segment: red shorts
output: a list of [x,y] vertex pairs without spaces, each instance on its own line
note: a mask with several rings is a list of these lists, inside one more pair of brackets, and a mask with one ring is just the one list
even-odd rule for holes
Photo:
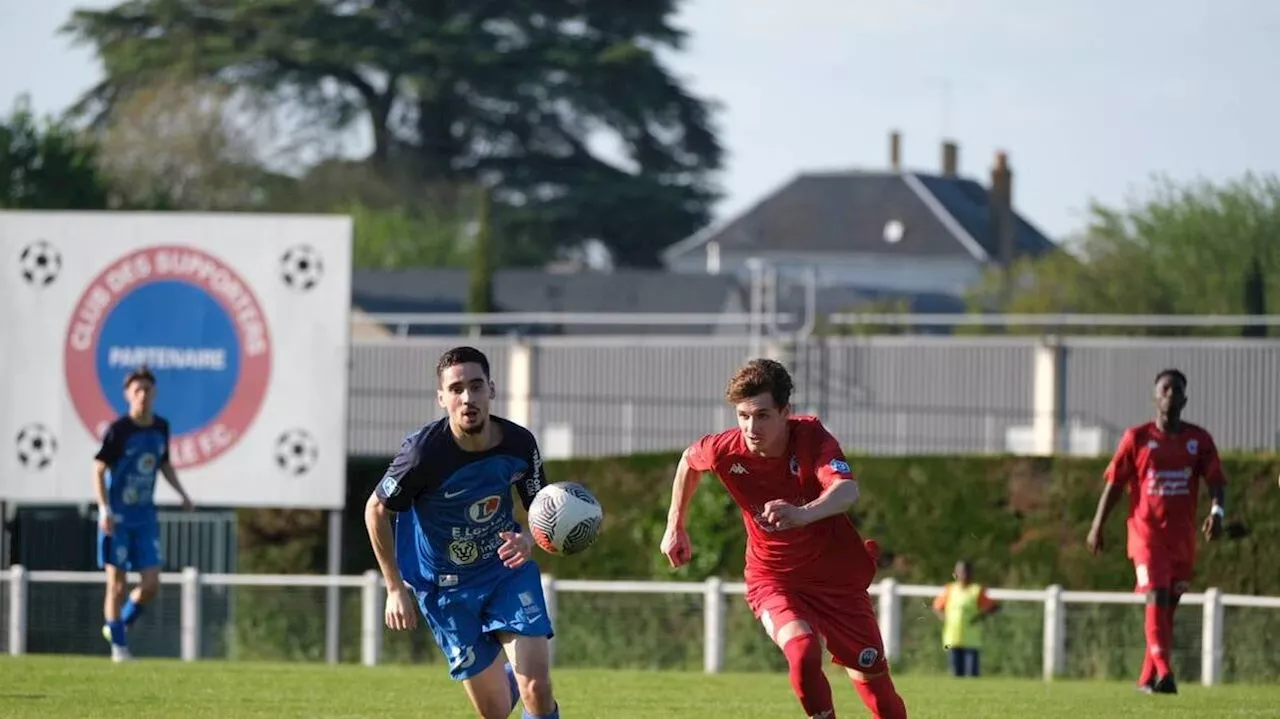
[[812,585],[798,587],[784,585],[774,580],[759,580],[747,584],[746,599],[756,617],[761,621],[771,638],[777,630],[796,620],[804,621],[821,637],[835,664],[869,674],[882,673],[888,669],[878,622],[870,596],[865,588]]
[[1194,575],[1194,554],[1183,552],[1154,551],[1144,548],[1136,548],[1131,554],[1135,572],[1135,592],[1144,593],[1163,588],[1169,589],[1178,595],[1186,592]]

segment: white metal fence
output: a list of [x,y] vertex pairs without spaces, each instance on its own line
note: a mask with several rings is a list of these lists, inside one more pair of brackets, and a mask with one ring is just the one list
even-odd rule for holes
[[[379,573],[370,570],[362,576],[205,574],[189,568],[182,572],[161,574],[162,585],[179,589],[179,657],[190,662],[205,656],[201,645],[207,636],[202,618],[202,591],[206,588],[261,587],[359,590],[359,654],[361,663],[372,667],[382,661],[384,591]],[[745,584],[712,578],[697,582],[559,580],[545,575],[543,581],[549,612],[559,623],[573,624],[574,618],[557,609],[557,597],[570,593],[625,595],[694,595],[702,600],[702,663],[705,673],[716,673],[725,670],[728,597],[744,594]],[[990,589],[990,596],[1001,603],[1028,606],[1041,612],[1040,645],[1041,676],[1048,680],[1065,674],[1069,624],[1066,618],[1071,605],[1140,605],[1144,600],[1140,594],[1065,590],[1055,584],[1042,590]],[[1233,607],[1265,610],[1280,618],[1280,598],[1226,594],[1213,588],[1183,597],[1181,604],[1200,607],[1200,655],[1201,683],[1213,686],[1223,681],[1225,609]],[[31,587],[37,584],[102,586],[102,575],[91,572],[29,571],[19,565],[0,575],[0,604],[7,612],[4,640],[9,655],[27,654]],[[903,648],[905,600],[932,600],[941,590],[940,586],[903,585],[890,578],[872,585],[888,659],[897,660]],[[325,632],[340,631],[330,622]],[[337,642],[330,636],[325,644]]]

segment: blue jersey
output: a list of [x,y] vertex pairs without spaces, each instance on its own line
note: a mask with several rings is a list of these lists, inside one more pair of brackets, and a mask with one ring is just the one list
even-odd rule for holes
[[503,418],[491,417],[503,435],[498,445],[484,452],[468,452],[457,445],[446,419],[431,423],[406,438],[375,493],[384,506],[398,513],[395,518],[396,562],[406,582],[416,589],[470,585],[497,580],[509,571],[497,555],[504,532],[522,531],[513,514],[514,504],[511,489],[514,484],[526,510],[544,483],[541,460],[535,439],[527,429]]
[[140,525],[158,522],[154,499],[157,472],[169,459],[170,431],[168,421],[156,415],[148,426],[139,426],[131,417],[125,416],[118,419],[108,428],[101,447],[95,457],[107,465],[106,483],[109,507],[117,522],[126,525]]

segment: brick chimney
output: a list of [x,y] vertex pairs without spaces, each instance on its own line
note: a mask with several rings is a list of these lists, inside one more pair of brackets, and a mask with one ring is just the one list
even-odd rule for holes
[[958,145],[953,141],[948,140],[943,142],[942,147],[942,166],[941,164],[942,175],[946,177],[955,177],[958,173]]
[[1015,258],[1015,234],[1016,230],[1012,206],[1012,175],[1006,152],[998,151],[995,157],[995,163],[991,171],[990,204],[990,214],[991,226],[999,253],[998,260],[1004,266],[1009,266]]
[[901,135],[897,130],[890,132],[890,167],[893,172],[901,172]]

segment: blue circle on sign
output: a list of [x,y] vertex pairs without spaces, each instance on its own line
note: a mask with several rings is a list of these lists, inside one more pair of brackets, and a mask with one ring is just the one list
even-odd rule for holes
[[[121,299],[103,323],[96,351],[97,375],[106,382],[122,377],[140,364],[148,365],[156,377],[158,387],[157,410],[169,421],[172,436],[179,436],[204,428],[226,407],[236,388],[240,373],[240,347],[235,325],[221,304],[200,287],[186,282],[166,280],[140,286]],[[128,410],[120,385],[103,386],[104,394],[121,415]]]

